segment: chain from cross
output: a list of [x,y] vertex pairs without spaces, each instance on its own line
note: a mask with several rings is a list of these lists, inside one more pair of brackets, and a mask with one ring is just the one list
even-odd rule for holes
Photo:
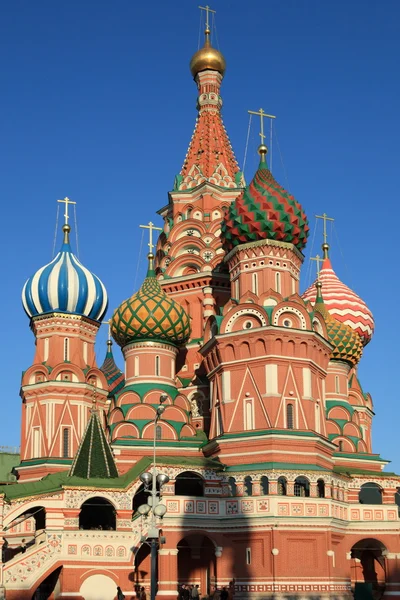
[[149,241],[148,245],[150,250],[151,255],[153,253],[152,251],[154,247],[153,240],[153,231],[162,231],[162,228],[158,227],[157,227],[150,221],[148,225],[140,225],[140,228],[148,229],[149,231]]
[[66,197],[62,200],[57,200],[57,202],[66,204],[65,205],[65,211],[64,215],[65,219],[65,225],[68,225],[69,216],[68,211],[68,206],[71,205],[76,205],[76,202],[72,201],[67,197]]
[[315,215],[316,218],[324,220],[323,221],[323,230],[324,244],[328,243],[327,242],[327,233],[326,222],[329,221],[334,221],[334,218],[332,218],[328,217],[326,213],[323,213],[323,215]]
[[261,138],[261,144],[264,144],[265,135],[264,132],[264,118],[274,119],[277,117],[276,116],[265,113],[261,107],[258,112],[256,111],[248,111],[249,114],[254,115],[260,116],[260,132],[259,134]]
[[317,253],[316,257],[311,257],[310,260],[316,261],[317,265],[317,278],[319,282],[320,276],[320,266],[323,261],[323,260]]
[[216,11],[211,9],[207,4],[205,7],[201,6],[197,7],[201,10],[207,11],[206,12],[206,30],[208,30],[210,29],[209,22],[209,13],[217,14],[216,13]]

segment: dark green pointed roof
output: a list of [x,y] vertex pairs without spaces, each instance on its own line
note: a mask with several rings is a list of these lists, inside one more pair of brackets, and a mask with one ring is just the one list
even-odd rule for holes
[[118,478],[118,473],[110,447],[106,439],[97,411],[93,410],[85,432],[69,473],[70,477],[78,477],[86,479],[101,478]]

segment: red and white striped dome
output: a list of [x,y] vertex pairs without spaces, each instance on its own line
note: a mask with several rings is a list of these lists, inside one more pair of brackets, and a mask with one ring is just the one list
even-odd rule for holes
[[[324,258],[320,272],[320,280],[322,284],[324,292],[324,302],[330,313],[333,316],[339,321],[349,326],[359,334],[364,346],[371,340],[374,330],[374,320],[371,312],[363,300],[340,280],[335,273],[333,269],[329,258]],[[310,301],[314,306],[316,298],[316,288],[314,282],[302,295],[303,300]]]

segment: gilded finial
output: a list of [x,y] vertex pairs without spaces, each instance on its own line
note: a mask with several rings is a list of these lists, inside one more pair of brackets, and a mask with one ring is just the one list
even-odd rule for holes
[[206,70],[212,70],[217,71],[223,76],[226,68],[225,60],[221,52],[212,47],[210,36],[211,33],[209,19],[209,13],[215,14],[217,12],[208,6],[205,7],[199,6],[200,10],[206,11],[205,38],[204,46],[193,55],[190,64],[190,68],[193,76],[195,79],[199,72]]
[[[264,155],[264,158],[267,152],[267,148],[264,143],[265,137],[266,137],[264,133],[264,118],[274,119],[277,117],[276,116],[265,113],[263,109],[261,108],[260,107],[259,111],[254,111],[248,110],[248,114],[260,116],[260,133],[259,133],[261,140],[261,144],[258,149],[258,151],[260,155]],[[266,152],[261,150],[265,148]]]
[[329,244],[324,242],[322,245],[323,255],[324,259],[328,259],[329,257],[329,248],[330,248]]
[[65,224],[62,229],[62,230],[64,234],[64,238],[63,243],[65,244],[69,244],[69,234],[71,230],[70,226],[67,224]]

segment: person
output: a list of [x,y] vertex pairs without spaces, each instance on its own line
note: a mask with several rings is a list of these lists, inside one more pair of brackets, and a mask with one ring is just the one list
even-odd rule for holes
[[120,586],[117,586],[117,600],[125,600],[125,598],[126,598],[121,589]]
[[190,600],[190,593],[189,586],[187,585],[183,585],[183,600]]
[[192,600],[198,600],[199,598],[199,585],[194,585],[196,586],[192,586],[191,592],[191,596]]
[[140,589],[139,600],[146,600],[146,592],[144,587],[142,586]]
[[227,587],[223,587],[221,591],[220,598],[220,600],[228,600],[229,594],[226,588]]

